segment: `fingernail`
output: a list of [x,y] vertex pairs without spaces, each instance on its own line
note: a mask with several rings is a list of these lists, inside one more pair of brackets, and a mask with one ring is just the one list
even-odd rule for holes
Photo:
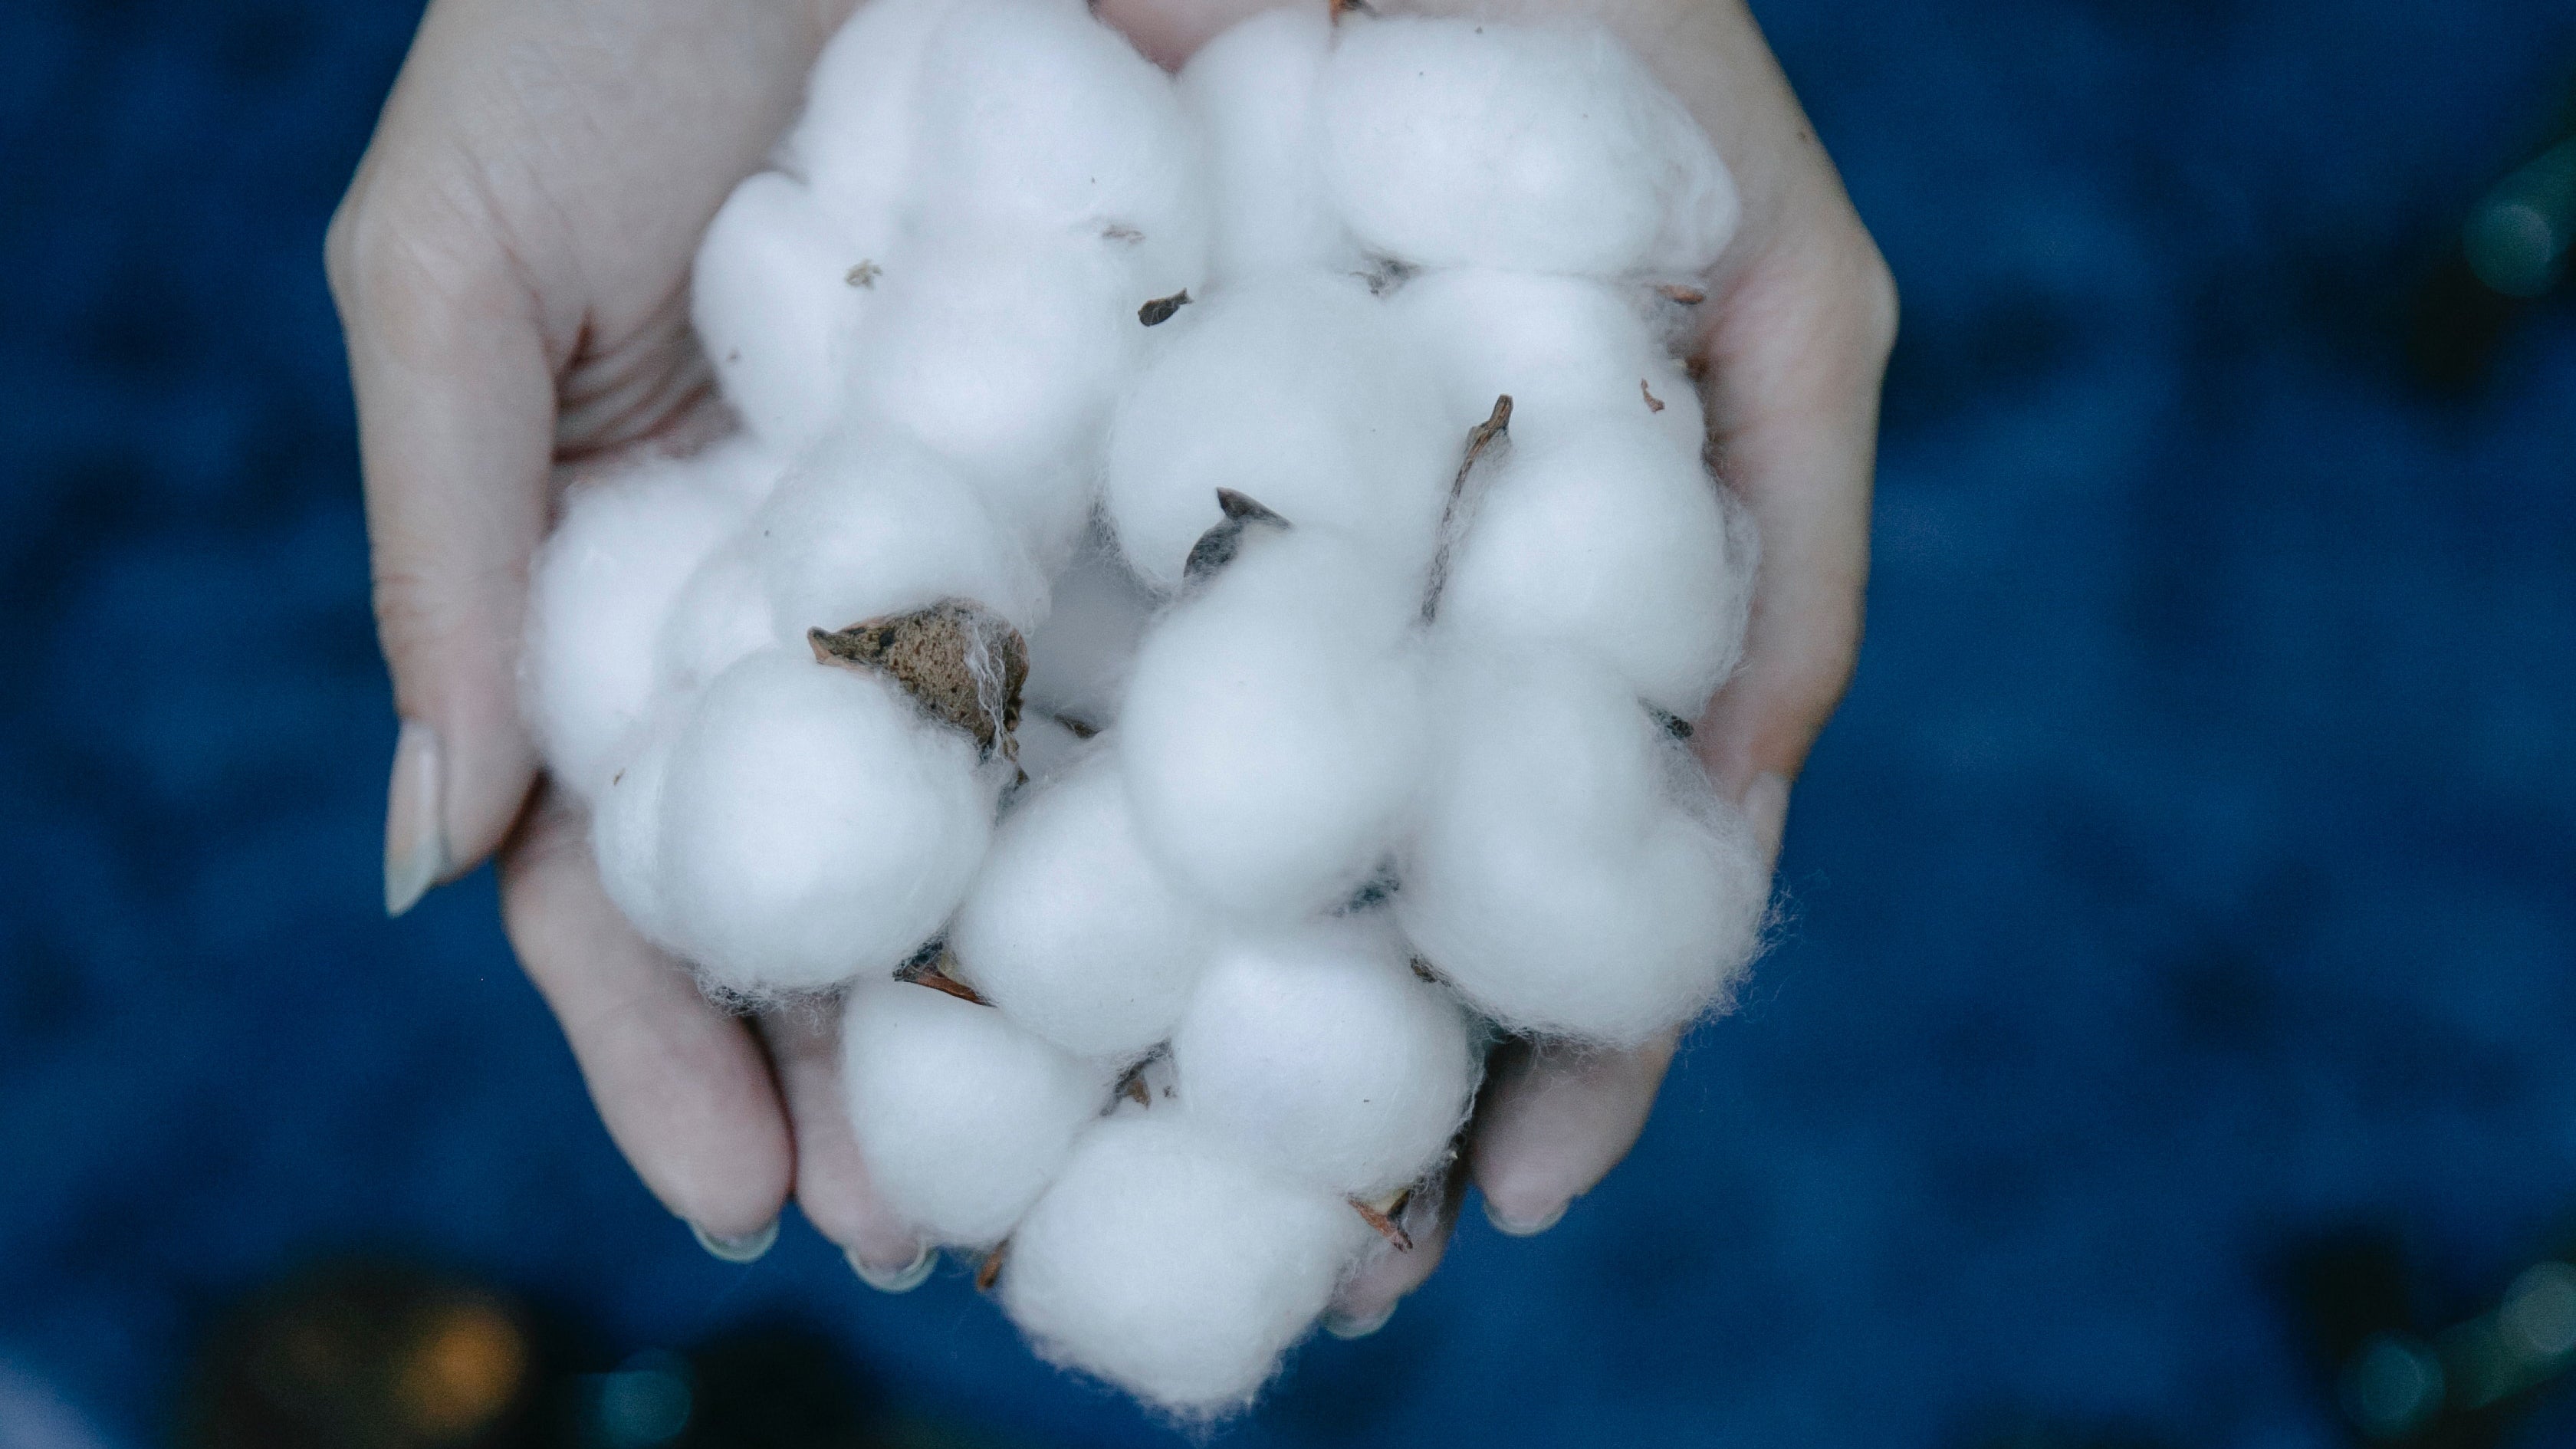
[[1322,1322],[1323,1329],[1333,1337],[1343,1340],[1354,1340],[1367,1337],[1379,1331],[1391,1318],[1396,1306],[1391,1302],[1371,1316],[1363,1318],[1346,1315],[1336,1312],[1327,1313]]
[[385,902],[388,915],[397,918],[411,909],[442,876],[449,864],[441,816],[441,755],[437,733],[425,724],[406,720],[401,727],[390,780],[384,863]]
[[1497,1230],[1514,1237],[1530,1237],[1546,1232],[1562,1219],[1570,1203],[1560,1203],[1553,1210],[1538,1218],[1530,1220],[1513,1219],[1498,1211],[1488,1199],[1483,1206],[1488,1220]]
[[847,1253],[848,1262],[861,1280],[878,1291],[891,1294],[907,1293],[920,1286],[931,1274],[936,1264],[938,1254],[926,1244],[919,1247],[912,1262],[899,1270],[888,1271],[871,1265],[854,1249]]
[[723,1237],[710,1233],[693,1222],[689,1225],[701,1248],[721,1261],[737,1264],[749,1264],[763,1257],[775,1243],[779,1234],[779,1222],[775,1219],[754,1232],[734,1237]]
[[1776,859],[1782,843],[1791,785],[1786,777],[1777,773],[1767,772],[1758,776],[1746,790],[1741,803],[1741,809],[1763,847],[1767,858]]

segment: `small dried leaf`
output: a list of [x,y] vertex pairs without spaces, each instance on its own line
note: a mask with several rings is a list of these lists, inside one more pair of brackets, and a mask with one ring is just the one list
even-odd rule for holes
[[1183,576],[1185,587],[1198,582],[1220,570],[1239,553],[1246,530],[1255,526],[1285,528],[1292,526],[1287,519],[1239,491],[1220,487],[1215,491],[1224,518],[1201,535],[1185,560]]
[[1442,979],[1425,959],[1417,955],[1410,958],[1409,965],[1412,972],[1417,978],[1427,983],[1437,985],[1442,984]]
[[991,1006],[990,1002],[971,987],[949,974],[945,967],[955,958],[943,948],[927,960],[918,958],[895,970],[894,979],[905,983],[922,985],[976,1005]]
[[1347,14],[1356,14],[1362,16],[1370,16],[1376,13],[1374,7],[1365,0],[1330,0],[1329,11],[1329,18],[1337,23]]
[[[1414,1246],[1412,1239],[1390,1212],[1353,1197],[1347,1200],[1356,1213],[1400,1252],[1409,1252]],[[1401,1212],[1402,1197],[1397,1200],[1395,1211]]]
[[1662,284],[1655,289],[1668,299],[1687,306],[1699,305],[1707,300],[1707,294],[1701,289],[1683,284]]
[[845,281],[849,286],[872,289],[877,279],[883,275],[883,269],[871,260],[863,259],[849,269],[845,276]]
[[1692,723],[1668,712],[1649,706],[1650,712],[1666,734],[1677,740],[1690,740],[1696,731]]
[[1028,668],[1026,641],[1007,620],[971,600],[948,599],[921,611],[866,621],[835,631],[809,629],[808,638],[818,663],[892,675],[931,715],[972,735],[987,758],[997,749],[1016,760],[1015,738]]
[[1075,715],[1059,714],[1054,717],[1056,722],[1079,740],[1088,740],[1097,736],[1101,727]]
[[1640,388],[1645,402],[1652,413],[1659,413],[1665,410],[1665,404],[1652,393],[1647,380],[1640,378]]
[[1133,244],[1143,241],[1143,233],[1134,227],[1121,222],[1112,222],[1105,226],[1102,233],[1103,239]]
[[1459,512],[1467,483],[1477,463],[1499,439],[1506,438],[1514,405],[1511,396],[1499,395],[1488,417],[1471,429],[1446,502],[1440,528],[1441,541],[1431,566],[1420,617],[1427,623],[1434,617],[1446,580],[1450,553],[1454,547]]
[[1150,300],[1139,307],[1137,316],[1141,324],[1149,328],[1159,325],[1167,321],[1192,300],[1186,288],[1179,292],[1166,297]]
[[998,1280],[1004,1263],[1009,1245],[1007,1240],[990,1250],[978,1267],[975,1277],[975,1287],[980,1292],[989,1292]]

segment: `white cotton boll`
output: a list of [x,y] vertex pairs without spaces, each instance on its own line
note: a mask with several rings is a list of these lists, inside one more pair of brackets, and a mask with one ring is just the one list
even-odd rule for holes
[[1139,301],[1203,283],[1207,221],[1200,149],[1168,77],[1076,0],[957,0],[924,55],[917,122],[923,140],[915,187],[924,217],[937,225],[996,228],[1025,235],[1108,238],[1123,249]]
[[1376,555],[1321,528],[1260,526],[1245,536],[1239,556],[1158,621],[1144,642],[1115,739],[1138,822],[1151,852],[1175,878],[1228,910],[1257,917],[1297,917],[1339,905],[1379,866],[1408,817],[1429,738],[1421,667],[1410,633],[1420,600],[1418,579],[1388,576]]
[[1429,272],[1408,282],[1390,301],[1390,308],[1436,362],[1454,427],[1460,434],[1488,416],[1498,395],[1512,396],[1511,437],[1520,442],[1538,441],[1593,414],[1628,415],[1652,422],[1683,451],[1696,455],[1705,440],[1705,423],[1697,389],[1633,304],[1612,285],[1586,278],[1476,269]]
[[522,673],[523,701],[550,770],[559,783],[583,800],[591,799],[615,767],[629,735],[650,713],[656,695],[655,642],[684,584],[699,565],[741,522],[744,506],[733,493],[710,484],[710,472],[731,453],[654,460],[631,472],[571,490],[563,518],[534,561]]
[[1115,1115],[1083,1136],[1056,1181],[1014,1233],[1000,1285],[1006,1309],[1052,1361],[1094,1374],[1183,1414],[1213,1416],[1246,1405],[1328,1303],[1341,1269],[1367,1245],[1368,1228],[1341,1197],[1265,1173],[1197,1132],[1183,1114],[1156,1109]]
[[959,974],[1013,1018],[1066,1049],[1087,1056],[1130,1058],[1165,1040],[1186,1005],[1213,938],[1212,926],[1202,909],[1178,893],[1138,840],[1116,753],[1095,747],[1061,777],[1025,796],[999,828],[991,851],[948,936]]
[[1112,542],[1096,534],[1087,538],[1064,572],[1055,581],[1047,620],[1029,637],[1030,671],[1023,691],[1030,709],[1072,718],[1096,730],[1115,725],[1125,685],[1155,604],[1116,555]]
[[917,128],[919,73],[928,39],[952,7],[952,0],[865,0],[823,48],[808,79],[805,110],[780,147],[784,163],[807,180],[820,204],[846,229],[871,233],[901,211],[909,195]]
[[1014,733],[1018,768],[1027,778],[1027,788],[1040,787],[1065,771],[1086,751],[1088,740],[1050,715],[1026,712]]
[[676,597],[657,644],[659,689],[672,698],[690,696],[742,658],[777,643],[772,610],[760,563],[759,538],[747,528],[703,560]]
[[922,609],[951,597],[975,600],[1028,634],[1046,614],[1046,577],[1016,532],[997,520],[977,489],[952,466],[897,434],[836,433],[794,470],[753,518],[778,641],[801,650],[808,629],[838,630],[865,620]]
[[747,994],[811,990],[898,965],[943,924],[970,881],[990,839],[991,798],[978,776],[978,747],[965,733],[931,722],[888,679],[817,663],[802,643],[744,659],[710,684],[676,743],[664,787],[659,867],[681,936],[714,986]]
[[1103,500],[1129,564],[1151,587],[1175,590],[1191,547],[1221,517],[1213,490],[1221,486],[1243,492],[1296,524],[1341,528],[1382,553],[1388,570],[1418,568],[1429,556],[1464,440],[1450,425],[1428,365],[1406,334],[1358,281],[1340,277],[1282,276],[1254,283],[1202,305],[1185,306],[1166,327],[1182,330],[1138,378],[1113,419]]
[[1479,1070],[1466,1019],[1447,993],[1415,976],[1401,943],[1378,920],[1330,920],[1276,936],[1236,940],[1218,953],[1203,977],[1172,1040],[1179,1100],[1193,1118],[1291,1176],[1369,1200],[1413,1182],[1441,1157],[1466,1113]]
[[873,1191],[910,1225],[941,1242],[982,1246],[1003,1238],[1052,1180],[1078,1135],[1099,1118],[1108,1100],[1112,1071],[1098,1063],[1082,1061],[1019,1027],[1001,1012],[922,985],[885,979],[859,982],[851,989],[842,1016],[842,1084],[849,1120]]
[[660,846],[664,787],[677,729],[672,720],[646,730],[644,743],[600,790],[592,811],[592,848],[603,886],[611,901],[644,938],[667,951],[686,955],[677,918],[661,875]]
[[1752,563],[1733,549],[1721,493],[1694,453],[1679,451],[1647,421],[1596,417],[1590,426],[1568,426],[1542,439],[1515,442],[1477,498],[1465,536],[1453,552],[1438,608],[1441,634],[1497,650],[1560,645],[1589,653],[1612,665],[1646,701],[1682,720],[1695,720],[1738,656],[1749,606]]
[[902,254],[879,284],[885,295],[851,367],[851,401],[865,414],[900,427],[972,476],[1002,517],[1020,529],[1042,562],[1062,561],[1086,521],[1108,412],[1131,372],[1143,337],[1135,309],[1147,296],[1132,289],[1110,242],[1094,237],[1060,238],[1047,245],[958,235],[931,236]]
[[1210,276],[1219,285],[1289,268],[1354,271],[1361,260],[1326,190],[1318,160],[1317,87],[1332,41],[1332,24],[1322,4],[1301,4],[1262,12],[1226,31],[1197,52],[1179,74],[1180,95],[1208,139],[1212,223]]
[[1752,959],[1767,904],[1768,879],[1758,845],[1738,811],[1716,797],[1684,746],[1656,727],[1624,682],[1578,659],[1531,652],[1493,657],[1454,684],[1447,698],[1454,724],[1419,833],[1402,860],[1394,907],[1399,924],[1433,968],[1476,1007],[1510,1028],[1620,1045],[1635,1043],[1706,1008]]
[[1634,272],[1689,277],[1712,265],[1732,234],[1741,208],[1731,179],[1708,136],[1627,50],[1598,26],[1512,26],[1459,19],[1393,18],[1345,24],[1322,84],[1326,173],[1347,220],[1364,244],[1417,266],[1476,266],[1608,276]]
[[713,220],[699,248],[692,276],[692,320],[725,397],[754,433],[783,453],[797,452],[828,429],[840,409],[847,351],[875,298],[862,267],[880,262],[889,237],[854,236],[828,218],[800,181],[779,172],[762,172],[742,181]]

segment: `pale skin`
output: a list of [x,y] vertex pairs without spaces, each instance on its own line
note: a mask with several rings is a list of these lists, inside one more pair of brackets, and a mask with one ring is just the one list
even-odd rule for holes
[[[387,904],[396,911],[497,853],[508,932],[532,979],[558,1016],[610,1133],[658,1200],[717,1242],[756,1246],[790,1199],[874,1282],[900,1284],[922,1247],[875,1197],[837,1101],[837,1044],[825,1014],[727,1015],[627,927],[602,893],[577,811],[548,788],[516,707],[515,665],[528,567],[566,472],[634,447],[723,428],[688,320],[688,268],[702,227],[793,117],[805,72],[850,0],[434,0],[328,239],[328,271],[346,331],[359,412],[378,621],[402,719],[387,826]],[[1744,194],[1745,219],[1698,307],[1706,405],[1721,471],[1760,523],[1764,556],[1746,659],[1694,736],[1715,775],[1777,850],[1792,781],[1848,682],[1860,633],[1879,384],[1897,320],[1893,283],[1750,15],[1737,0],[1490,0],[1473,8],[1491,17],[1594,13],[1637,50],[1714,135]],[[1624,1054],[1505,1048],[1485,1089],[1459,1165],[1505,1231],[1540,1232],[1623,1158],[1643,1127],[1675,1045],[1669,1037]],[[1345,1333],[1371,1329],[1437,1265],[1462,1193],[1425,1193],[1405,1217],[1415,1249],[1385,1256],[1344,1285],[1330,1321]],[[1168,66],[1264,0],[1100,0],[1099,12]],[[1469,0],[1423,0],[1411,9],[1464,10]]]

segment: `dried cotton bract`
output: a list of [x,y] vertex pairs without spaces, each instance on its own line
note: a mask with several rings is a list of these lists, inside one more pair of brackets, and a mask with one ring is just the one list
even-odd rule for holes
[[1736,196],[1711,140],[1598,28],[1393,19],[1309,5],[1253,15],[1167,76],[1073,0],[869,0],[820,54],[802,117],[716,216],[698,250],[691,312],[738,436],[574,490],[533,577],[523,698],[551,771],[593,810],[591,843],[607,893],[632,924],[730,1001],[837,992],[847,1118],[879,1198],[928,1240],[984,1248],[1004,1306],[1046,1356],[1194,1419],[1247,1404],[1368,1254],[1409,1249],[1395,1205],[1449,1163],[1495,1027],[1615,1047],[1676,1027],[1724,996],[1755,950],[1768,896],[1759,843],[1676,735],[1732,670],[1743,640],[1755,540],[1702,461],[1702,403],[1672,342],[1735,224]]

